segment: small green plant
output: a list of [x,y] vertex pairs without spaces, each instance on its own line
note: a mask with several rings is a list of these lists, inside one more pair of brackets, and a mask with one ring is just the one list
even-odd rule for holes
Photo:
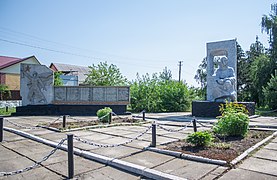
[[112,111],[112,109],[108,107],[106,107],[97,111],[97,115],[101,122],[106,123],[109,121],[109,113],[113,112]]
[[197,131],[199,132],[195,132],[191,134],[187,137],[187,142],[192,144],[196,146],[205,146],[209,145],[212,141],[213,139],[213,135],[208,131]]
[[210,146],[213,147],[214,147],[218,149],[230,149],[231,145],[232,144],[228,144],[224,142],[220,143],[211,143]]
[[237,103],[228,103],[227,101],[225,106],[221,105],[220,110],[222,114],[222,116],[217,123],[213,128],[214,133],[218,135],[225,136],[240,136],[244,137],[247,135],[249,124],[249,117],[248,117],[246,108],[242,105],[238,105]]

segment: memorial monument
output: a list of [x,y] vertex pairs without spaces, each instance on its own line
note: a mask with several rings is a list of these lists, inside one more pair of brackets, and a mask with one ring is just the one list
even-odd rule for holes
[[127,106],[130,102],[130,88],[127,86],[54,86],[54,80],[53,71],[47,67],[42,65],[26,64],[21,64],[21,73],[20,84],[21,82],[20,92],[22,99],[22,107],[17,107],[15,115],[96,115],[97,110],[107,107],[111,107],[116,114],[126,114]]
[[[227,102],[237,102],[237,50],[236,39],[231,40],[223,41],[207,43],[207,94],[206,101],[192,101],[192,116],[209,117],[215,117],[220,115],[219,108],[220,104]],[[250,115],[253,115],[255,112],[255,104],[251,103],[239,102],[239,104],[244,104],[248,110]]]

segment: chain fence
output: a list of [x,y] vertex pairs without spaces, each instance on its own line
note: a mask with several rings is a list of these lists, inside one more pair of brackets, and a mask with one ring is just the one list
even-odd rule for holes
[[157,128],[158,126],[159,128],[169,132],[179,132],[184,130],[188,128],[188,127],[192,122],[191,120],[188,124],[183,127],[179,129],[171,129],[163,127],[161,124],[157,124]]
[[49,154],[45,156],[39,161],[35,163],[31,166],[29,166],[25,168],[14,171],[6,172],[0,172],[0,177],[3,176],[7,176],[19,174],[25,172],[26,172],[35,168],[42,164],[42,163],[50,158],[50,156],[52,156],[63,144],[67,139],[68,138],[63,138],[58,144]]
[[209,126],[205,125],[199,121],[197,119],[196,122],[197,123],[203,127],[211,128],[213,126]]
[[21,125],[17,123],[11,121],[7,119],[5,119],[5,121],[17,127],[27,129],[32,129],[33,130],[43,128],[39,126],[31,126]]
[[103,144],[92,142],[88,140],[82,139],[79,137],[74,135],[73,138],[78,141],[86,144],[99,147],[103,148],[114,147],[118,147],[124,145],[126,145],[133,142],[135,140],[136,140],[148,132],[152,127],[152,125],[148,127],[147,126],[146,130],[141,133],[133,138],[125,142],[116,144]]
[[142,111],[137,115],[136,116],[132,115],[133,118],[143,118],[139,115],[141,115],[146,111],[144,110]]

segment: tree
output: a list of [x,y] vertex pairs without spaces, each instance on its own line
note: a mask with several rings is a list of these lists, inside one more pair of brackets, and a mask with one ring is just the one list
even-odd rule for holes
[[266,87],[263,87],[263,91],[265,99],[265,100],[268,104],[269,108],[274,109],[274,110],[277,109],[277,71],[276,69],[275,74],[274,76],[272,73],[270,81],[268,82]]
[[90,68],[89,74],[87,74],[87,78],[85,80],[85,84],[96,86],[119,86],[128,84],[128,82],[126,78],[122,75],[118,67],[117,66],[112,64],[110,65],[109,66],[107,62],[101,62],[97,65],[93,65],[88,67]]
[[272,55],[276,56],[277,44],[277,4],[272,4],[271,7],[271,13],[267,16],[268,15],[263,15],[261,23],[262,32],[264,32],[265,31],[269,36],[270,50]]
[[165,68],[162,73],[155,73],[151,76],[148,74],[144,75],[143,74],[141,78],[137,73],[137,79],[131,83],[131,106],[132,110],[138,112],[144,110],[151,112],[166,112],[185,111],[189,109],[191,102],[191,90],[187,86],[187,85],[181,82],[174,81],[171,77],[171,71]]
[[198,92],[202,97],[202,99],[205,99],[206,95],[207,87],[207,59],[205,56],[202,61],[200,65],[199,65],[194,78],[196,81],[196,82],[200,83],[201,87],[199,91]]
[[[256,102],[258,97],[255,85],[254,85],[252,80],[253,80],[252,76],[253,72],[251,72],[251,67],[256,58],[260,56],[261,55],[265,54],[265,49],[263,45],[259,40],[257,35],[255,43],[250,44],[250,50],[245,52],[247,53],[246,54],[244,53],[240,46],[241,45],[237,45],[237,50],[238,58],[237,56],[238,62],[238,100],[241,101],[254,101]],[[257,95],[255,97],[254,93],[255,94]]]
[[2,101],[4,98],[4,97],[8,97],[8,99],[11,95],[10,90],[7,88],[9,87],[3,84],[0,84],[0,97]]
[[253,63],[252,63],[250,71],[251,79],[251,80],[253,84],[251,94],[258,106],[264,105],[263,87],[264,86],[265,86],[271,77],[271,73],[270,75],[269,70],[271,67],[271,61],[269,56],[265,54],[264,54],[255,58]]
[[54,86],[62,86],[63,84],[63,82],[61,78],[60,79],[60,74],[61,76],[62,72],[57,72],[59,71],[55,72],[54,73]]

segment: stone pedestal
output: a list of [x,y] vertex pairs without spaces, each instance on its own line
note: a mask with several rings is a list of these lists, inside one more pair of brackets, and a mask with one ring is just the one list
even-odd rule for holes
[[[192,116],[201,117],[216,117],[221,115],[219,111],[220,104],[225,104],[221,102],[197,101],[193,101],[192,104]],[[242,104],[246,106],[246,108],[248,111],[250,116],[251,116],[255,114],[255,103],[253,102],[237,102],[238,104]]]

